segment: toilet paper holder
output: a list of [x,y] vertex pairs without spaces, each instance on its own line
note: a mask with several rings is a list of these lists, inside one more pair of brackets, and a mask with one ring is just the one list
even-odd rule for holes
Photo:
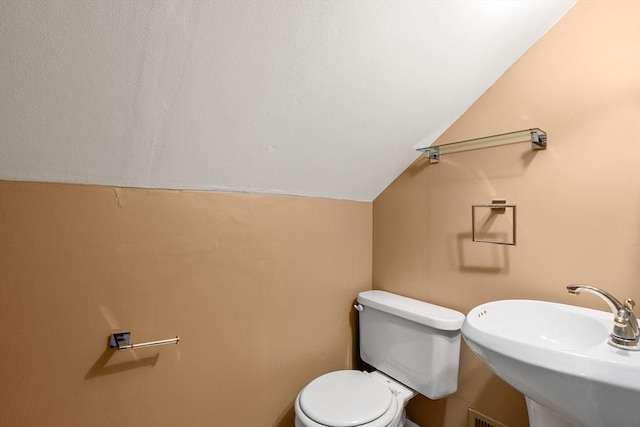
[[119,351],[129,350],[148,347],[172,344],[178,344],[180,340],[179,335],[172,338],[146,342],[133,344],[130,342],[131,336],[131,332],[127,331],[110,334],[109,344],[109,348],[113,348]]

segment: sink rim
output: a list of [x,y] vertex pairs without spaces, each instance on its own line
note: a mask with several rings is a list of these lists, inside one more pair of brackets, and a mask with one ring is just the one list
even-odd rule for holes
[[[560,303],[537,300],[512,299],[493,301],[478,305],[468,313],[462,327],[462,335],[475,353],[488,363],[485,357],[473,347],[492,351],[522,362],[557,372],[588,378],[594,381],[640,392],[640,352],[618,349],[607,344],[608,335],[613,327],[613,313]],[[524,316],[536,314],[545,309],[559,310],[564,314],[577,314],[602,323],[607,331],[600,341],[592,345],[579,348],[560,348],[552,346],[543,346],[538,338],[528,342],[521,336],[517,339],[487,329],[487,322],[482,322],[486,315],[481,312],[492,313],[508,304],[510,311],[515,304],[520,309],[519,314]]]

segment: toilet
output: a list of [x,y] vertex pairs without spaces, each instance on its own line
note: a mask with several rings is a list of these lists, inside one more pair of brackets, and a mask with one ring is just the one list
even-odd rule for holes
[[377,370],[372,372],[345,370],[331,372],[314,379],[301,390],[295,401],[295,427],[401,427],[405,425],[405,406],[417,393],[432,399],[438,399],[454,393],[457,389],[461,334],[460,330],[465,316],[457,311],[383,291],[373,290],[362,292],[358,295],[356,308],[359,313],[360,355],[363,360]]

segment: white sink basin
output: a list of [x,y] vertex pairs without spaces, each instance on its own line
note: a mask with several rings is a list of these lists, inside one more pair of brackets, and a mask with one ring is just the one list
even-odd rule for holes
[[548,302],[527,300],[505,300],[483,304],[470,311],[462,327],[462,334],[469,347],[499,376],[527,397],[531,427],[564,426],[587,427],[639,427],[640,421],[640,352],[618,349],[606,343],[613,326],[613,313]]

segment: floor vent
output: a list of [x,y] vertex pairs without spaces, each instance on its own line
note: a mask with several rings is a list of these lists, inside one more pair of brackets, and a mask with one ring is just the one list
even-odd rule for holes
[[469,413],[468,417],[469,421],[468,427],[507,427],[506,425],[490,418],[478,412],[473,409],[469,408]]

